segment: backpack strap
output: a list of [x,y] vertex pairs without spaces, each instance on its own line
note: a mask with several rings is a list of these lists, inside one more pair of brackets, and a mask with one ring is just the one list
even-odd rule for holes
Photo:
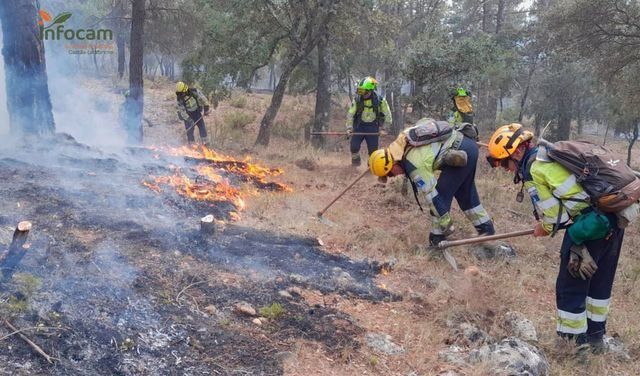
[[418,195],[418,188],[417,186],[410,177],[410,174],[417,169],[413,164],[406,159],[407,153],[414,147],[409,145],[405,149],[403,156],[400,162],[400,166],[403,168],[405,175],[408,179],[411,185],[415,200],[419,207],[420,211],[424,212],[423,208],[419,200]]

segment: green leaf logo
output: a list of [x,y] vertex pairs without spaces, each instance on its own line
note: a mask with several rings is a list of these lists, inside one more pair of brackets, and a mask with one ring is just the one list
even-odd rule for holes
[[55,17],[55,18],[50,26],[54,25],[55,24],[61,24],[68,20],[72,15],[71,13],[67,12],[63,12]]

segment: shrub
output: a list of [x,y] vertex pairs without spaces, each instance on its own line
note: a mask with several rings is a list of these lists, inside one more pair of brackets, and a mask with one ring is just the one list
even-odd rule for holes
[[256,117],[255,114],[247,113],[238,111],[234,111],[229,113],[224,116],[224,121],[225,125],[232,129],[244,129],[246,126],[254,121]]
[[271,305],[265,306],[260,308],[259,311],[260,315],[269,319],[277,319],[284,315],[286,311],[283,306],[279,303],[272,303]]
[[239,108],[241,109],[246,107],[247,103],[247,98],[243,96],[235,96],[230,99],[230,104],[232,107]]

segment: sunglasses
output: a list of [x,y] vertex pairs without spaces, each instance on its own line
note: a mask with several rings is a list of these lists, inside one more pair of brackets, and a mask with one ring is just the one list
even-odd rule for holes
[[492,156],[487,156],[487,160],[491,167],[494,168],[498,167],[502,167],[506,169],[509,167],[509,161],[512,159],[510,158],[497,159],[490,157]]

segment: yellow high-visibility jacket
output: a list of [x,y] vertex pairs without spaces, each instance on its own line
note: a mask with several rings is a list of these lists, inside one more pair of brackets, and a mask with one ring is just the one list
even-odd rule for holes
[[530,171],[531,180],[525,180],[525,186],[534,204],[536,210],[541,218],[544,229],[550,234],[553,230],[554,226],[558,221],[558,217],[560,212],[560,225],[565,224],[571,219],[579,215],[581,211],[587,208],[589,204],[582,201],[573,201],[568,199],[579,200],[587,200],[589,196],[577,181],[575,175],[559,163],[551,160],[546,155],[546,151],[541,146],[535,161],[531,164]]

